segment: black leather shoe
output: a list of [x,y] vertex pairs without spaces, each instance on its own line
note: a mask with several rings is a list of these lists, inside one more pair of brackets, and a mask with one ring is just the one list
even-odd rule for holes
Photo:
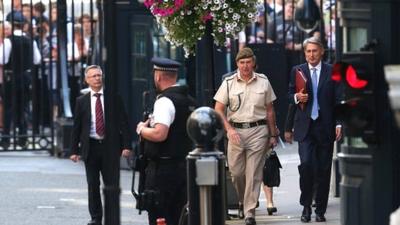
[[245,225],[256,225],[256,221],[255,218],[251,217],[249,217],[245,219]]
[[87,225],[101,225],[101,222],[96,220],[90,220]]
[[318,222],[325,222],[326,220],[325,216],[322,214],[316,214],[316,216],[315,221]]
[[275,207],[267,207],[268,216],[269,215],[271,215],[275,212],[277,212],[277,208]]
[[245,217],[244,213],[243,204],[240,204],[239,202],[238,211],[238,218],[240,219],[244,219]]
[[310,222],[311,220],[311,207],[307,206],[306,205],[303,209],[303,211],[301,217],[301,222],[306,223]]

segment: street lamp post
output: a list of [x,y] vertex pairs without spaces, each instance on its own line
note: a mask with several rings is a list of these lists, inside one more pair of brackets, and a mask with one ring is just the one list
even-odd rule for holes
[[202,107],[195,110],[190,116],[187,121],[187,133],[194,143],[196,148],[187,155],[187,176],[189,211],[188,220],[189,225],[200,225],[225,224],[225,158],[224,153],[216,149],[216,145],[223,135],[223,125],[222,120],[218,114],[212,109],[208,107]]

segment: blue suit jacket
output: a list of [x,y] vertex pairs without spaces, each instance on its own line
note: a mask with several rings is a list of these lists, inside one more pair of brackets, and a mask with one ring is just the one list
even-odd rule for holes
[[[336,121],[334,113],[335,111],[335,105],[340,101],[340,89],[337,83],[331,79],[332,67],[331,65],[322,62],[321,71],[318,86],[318,92],[319,118],[326,129],[320,133],[320,141],[334,142],[335,138],[335,127],[338,122]],[[311,123],[311,113],[313,98],[312,82],[311,81],[310,71],[307,63],[304,64],[298,65],[293,67],[290,75],[289,88],[289,93],[288,95],[290,103],[294,103],[294,94],[296,93],[295,74],[296,69],[299,68],[303,71],[307,79],[306,90],[308,94],[308,101],[303,111],[297,104],[297,109],[294,118],[294,141],[303,141],[307,134]]]

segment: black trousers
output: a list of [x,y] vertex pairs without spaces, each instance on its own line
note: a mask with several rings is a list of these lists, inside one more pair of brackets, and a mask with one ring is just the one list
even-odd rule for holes
[[100,187],[100,173],[101,175],[105,186],[114,185],[118,184],[119,180],[119,174],[112,174],[112,170],[109,165],[110,164],[106,156],[106,147],[105,143],[90,139],[90,149],[88,157],[85,162],[85,166],[87,182],[88,186],[88,200],[89,212],[92,220],[95,220],[101,223],[103,214]]
[[[27,119],[29,96],[29,81],[24,78],[30,75],[30,73],[25,73],[20,74],[10,73],[12,74],[5,73],[4,76],[3,94],[4,112],[4,123],[3,134],[7,136],[10,135],[11,123],[13,122],[15,128],[18,128],[18,134],[24,136],[27,134]],[[18,141],[19,144],[24,145],[28,137],[20,137]],[[9,138],[3,138],[2,142],[6,143],[10,142]],[[14,76],[14,83],[12,77],[10,76]]]
[[[301,191],[300,200],[300,204],[304,206],[311,206],[314,193],[315,194],[316,212],[318,214],[324,214],[326,211],[329,194],[331,169],[333,150],[333,142],[322,136],[328,128],[326,127],[318,120],[313,121],[310,127],[309,132],[304,140],[299,143],[299,148],[300,164],[298,168],[300,176],[300,187]],[[315,188],[313,188],[315,183],[317,184]]]
[[167,224],[178,225],[181,212],[186,202],[187,197],[186,192],[186,165],[184,161],[182,162],[151,162],[146,169],[146,181],[145,190],[153,190],[159,193],[156,200],[158,202],[152,206],[148,211],[149,225],[157,225],[156,220],[159,218],[165,218]]

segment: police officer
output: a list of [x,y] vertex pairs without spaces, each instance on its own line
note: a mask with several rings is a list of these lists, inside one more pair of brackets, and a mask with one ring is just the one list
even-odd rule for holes
[[[0,50],[4,51],[5,56],[9,55],[10,57],[7,64],[4,67],[4,106],[5,110],[4,119],[4,135],[9,137],[11,123],[13,120],[15,128],[17,126],[20,137],[17,143],[24,148],[27,144],[27,119],[25,113],[28,107],[29,93],[29,87],[31,79],[31,72],[33,68],[33,64],[39,64],[41,59],[40,53],[36,43],[28,36],[23,33],[22,29],[26,21],[21,12],[19,11],[14,11],[11,16],[14,29],[13,33],[9,39],[11,40],[11,45],[7,46]],[[10,144],[10,138],[6,137],[1,139],[1,144],[3,148],[8,148]],[[16,109],[13,113],[12,109]]]
[[214,97],[216,101],[215,110],[220,114],[224,121],[224,126],[227,132],[228,142],[228,164],[232,177],[232,181],[237,192],[240,204],[243,204],[246,225],[256,225],[255,210],[259,196],[262,179],[263,167],[267,151],[271,145],[276,145],[278,132],[276,128],[274,108],[272,103],[276,98],[268,79],[265,75],[254,72],[255,64],[255,56],[250,48],[245,47],[236,55],[236,60],[238,71],[229,77],[225,78]]
[[146,170],[145,194],[146,198],[146,206],[145,207],[148,212],[149,224],[155,225],[157,218],[165,218],[168,225],[169,224],[177,225],[181,211],[186,202],[186,168],[185,158],[192,147],[191,142],[186,132],[186,120],[195,108],[195,100],[188,95],[187,87],[176,84],[177,78],[177,73],[181,63],[165,58],[153,58],[154,68],[154,81],[158,95],[154,105],[153,113],[147,121],[138,123],[136,131],[144,141],[145,155],[148,160]]

